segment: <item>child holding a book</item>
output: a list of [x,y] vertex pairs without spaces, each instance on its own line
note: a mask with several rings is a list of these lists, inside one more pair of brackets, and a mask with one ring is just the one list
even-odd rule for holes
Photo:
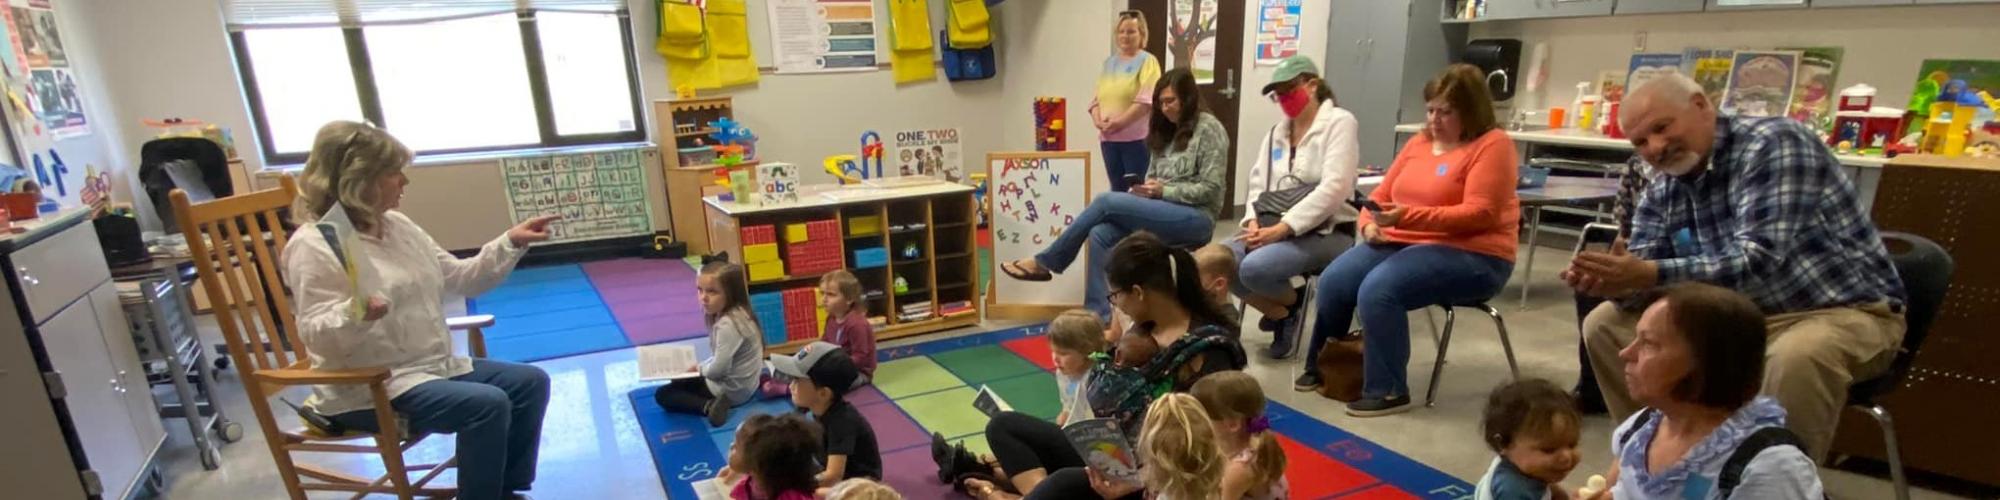
[[1266,400],[1259,384],[1252,376],[1240,371],[1228,371],[1212,374],[1196,382],[1190,391],[1200,403],[1212,421],[1222,455],[1227,458],[1221,478],[1221,499],[1278,500],[1289,498],[1289,484],[1284,476],[1287,460],[1264,412]]
[[1222,453],[1211,420],[1196,397],[1186,393],[1168,393],[1155,400],[1149,407],[1136,446],[1144,462],[1139,469],[1140,482],[1136,484],[1113,477],[1102,464],[1092,463],[1085,468],[1092,488],[1104,499],[1147,498],[1154,500],[1203,500],[1214,498],[1221,485],[1224,468]]
[[823,429],[822,444],[817,456],[821,468],[816,480],[819,486],[831,486],[844,479],[857,478],[881,479],[883,471],[882,460],[874,431],[869,423],[854,406],[844,400],[844,395],[852,388],[859,373],[845,350],[836,345],[825,342],[813,342],[792,356],[772,356],[769,363],[774,371],[791,379],[790,389],[791,399],[796,406],[810,413]]
[[727,420],[729,408],[749,402],[756,393],[762,371],[763,336],[751,310],[743,267],[733,263],[716,262],[705,265],[697,279],[698,298],[705,312],[704,320],[708,328],[712,357],[691,370],[701,373],[699,378],[681,379],[659,388],[655,394],[656,402],[670,412],[704,414],[711,427],[719,427]]
[[859,373],[854,383],[855,388],[870,383],[877,364],[875,336],[872,325],[867,321],[865,304],[861,284],[850,271],[843,269],[830,272],[822,277],[819,285],[822,298],[822,304],[827,313],[822,340],[839,346],[845,350]]
[[1524,379],[1501,386],[1491,393],[1482,419],[1482,434],[1488,447],[1498,455],[1475,489],[1477,498],[1499,500],[1534,500],[1568,498],[1559,484],[1578,464],[1580,457],[1578,450],[1581,416],[1569,394],[1546,380]]
[[812,500],[817,486],[812,459],[818,451],[818,426],[795,414],[776,415],[760,414],[746,419],[737,431],[727,457],[728,465],[717,472],[715,480],[729,489],[731,500]]

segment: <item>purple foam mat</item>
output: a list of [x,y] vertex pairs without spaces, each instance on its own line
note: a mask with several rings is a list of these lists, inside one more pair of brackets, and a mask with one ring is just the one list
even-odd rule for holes
[[689,314],[640,319],[633,321],[619,321],[620,327],[633,345],[647,345],[656,343],[702,337],[706,335],[707,331],[699,314]]

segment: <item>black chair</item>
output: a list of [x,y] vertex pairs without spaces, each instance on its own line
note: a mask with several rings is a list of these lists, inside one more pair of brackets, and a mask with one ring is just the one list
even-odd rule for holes
[[1435,331],[1437,347],[1436,357],[1430,382],[1425,395],[1425,407],[1434,407],[1435,392],[1440,383],[1446,361],[1446,356],[1455,320],[1455,308],[1469,308],[1481,310],[1491,318],[1494,324],[1513,378],[1519,379],[1518,367],[1509,336],[1501,313],[1484,301],[1462,303],[1440,304],[1433,306],[1443,309],[1445,316],[1444,326],[1440,334]]
[[1920,236],[1905,233],[1883,232],[1881,236],[1890,253],[1892,263],[1905,286],[1906,304],[1906,332],[1889,370],[1880,376],[1850,385],[1847,404],[1870,415],[1882,430],[1886,456],[1897,500],[1910,500],[1909,492],[1891,415],[1878,401],[1901,385],[1911,368],[1914,357],[1924,341],[1947,292],[1955,266],[1952,257],[1938,244]]

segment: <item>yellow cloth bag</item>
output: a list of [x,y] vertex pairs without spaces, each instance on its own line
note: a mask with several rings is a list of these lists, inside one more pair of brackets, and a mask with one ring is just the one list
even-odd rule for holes
[[950,21],[948,22],[947,41],[949,46],[956,49],[976,49],[985,47],[991,44],[990,17],[984,0],[949,0],[948,10]]
[[905,83],[935,79],[936,69],[934,48],[929,21],[928,0],[889,0],[891,27],[890,62],[895,81],[899,83]]
[[675,0],[663,0],[658,3],[659,23],[659,33],[656,42],[656,51],[670,59],[700,59],[707,56],[706,39],[708,35],[701,8],[691,4]]
[[737,85],[755,82],[760,78],[748,33],[747,8],[745,0],[708,0],[706,22],[710,30],[709,42],[719,86]]

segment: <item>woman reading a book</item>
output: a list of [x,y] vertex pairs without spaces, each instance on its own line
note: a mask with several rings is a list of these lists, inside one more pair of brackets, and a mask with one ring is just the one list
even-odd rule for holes
[[[1098,376],[1084,389],[1094,415],[1070,416],[1070,426],[1091,419],[1110,419],[1128,438],[1128,442],[1135,442],[1155,385],[1165,383],[1175,392],[1186,392],[1198,379],[1211,373],[1241,369],[1247,361],[1240,345],[1233,340],[1237,325],[1226,320],[1224,313],[1208,300],[1199,283],[1195,261],[1187,251],[1175,248],[1148,232],[1139,232],[1121,241],[1111,250],[1106,277],[1111,287],[1109,301],[1132,320],[1133,326],[1123,335],[1147,337],[1160,348],[1148,363],[1135,369],[1137,380],[1115,382],[1112,377]],[[1061,427],[1033,416],[1010,412],[997,414],[986,426],[986,435],[998,466],[954,475],[953,480],[965,478],[961,486],[975,498],[992,499],[1014,498],[1024,493],[1027,498],[1098,498],[1084,469],[1086,462]],[[984,480],[989,471],[998,481]]]
[[[408,421],[407,432],[456,434],[460,498],[494,500],[513,497],[532,486],[544,412],[548,402],[548,374],[534,366],[455,355],[440,302],[448,295],[475,296],[501,283],[531,243],[549,240],[548,226],[557,216],[543,216],[525,221],[484,245],[475,257],[460,259],[443,249],[411,219],[396,210],[408,181],[403,171],[414,159],[411,150],[381,129],[363,123],[334,121],[320,128],[300,179],[300,197],[293,212],[303,227],[326,223],[330,230],[294,231],[282,254],[284,275],[294,293],[299,331],[315,370],[391,369],[387,384],[392,408]],[[319,385],[305,404],[312,411],[328,417],[335,426],[374,432],[378,429],[367,386]],[[326,234],[352,234],[329,239]]]

